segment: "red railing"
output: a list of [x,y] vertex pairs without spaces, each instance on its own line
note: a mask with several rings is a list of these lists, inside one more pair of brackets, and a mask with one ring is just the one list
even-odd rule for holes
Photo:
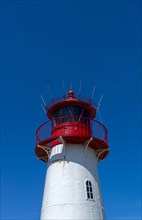
[[91,122],[93,123],[92,130],[92,136],[106,143],[107,145],[108,143],[108,133],[106,128],[101,122],[94,120]]
[[[65,126],[69,126],[71,125],[76,127],[79,126],[83,126],[88,127],[92,134],[92,137],[94,137],[108,144],[108,135],[107,130],[103,124],[99,122],[98,121],[83,117],[65,116],[63,117],[61,117],[47,121],[40,126],[37,130],[36,135],[36,140],[38,145],[41,141],[47,140],[46,139],[50,137],[51,137],[52,131],[59,125]],[[88,130],[83,130],[86,131]],[[87,132],[86,135],[87,137]],[[85,135],[84,133],[83,135]]]
[[[49,108],[53,105],[59,102],[66,101],[68,99],[66,95],[62,96],[64,97],[54,98],[53,98],[48,102],[46,106],[48,107],[46,108]],[[78,95],[76,95],[76,100],[77,100],[88,103],[89,104],[95,106],[97,106],[95,102],[94,104],[94,101],[90,98],[84,96]]]

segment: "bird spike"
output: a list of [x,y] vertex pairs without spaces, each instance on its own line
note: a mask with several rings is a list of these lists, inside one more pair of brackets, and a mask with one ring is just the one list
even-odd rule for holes
[[72,90],[72,82],[70,82],[70,90]]
[[46,111],[42,104],[41,103],[41,107],[45,114],[46,114]]
[[63,81],[62,79],[62,83],[63,91],[65,91],[64,79]]
[[46,105],[45,101],[42,95],[40,95],[44,105],[45,107]]
[[93,98],[95,91],[95,84],[92,91],[91,99],[93,99]]
[[99,111],[100,106],[103,96],[103,94],[100,98],[100,99],[97,105],[97,111]]

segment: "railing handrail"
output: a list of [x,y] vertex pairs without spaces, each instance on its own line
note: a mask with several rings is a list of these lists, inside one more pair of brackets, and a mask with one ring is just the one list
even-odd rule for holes
[[[39,127],[36,132],[36,137],[38,142],[42,141],[40,139],[40,132],[42,127],[43,129],[46,124],[52,126],[52,122],[54,122],[56,120],[67,119],[71,119],[71,118],[73,119],[78,118],[86,120],[94,123],[95,126],[95,124],[99,125],[99,132],[101,135],[101,129],[104,129],[102,130],[103,136],[103,138],[101,139],[99,139],[107,143],[108,141],[108,133],[106,127],[100,122],[94,119],[89,118],[80,116],[64,116],[60,117],[54,118],[50,120],[48,120],[39,126]],[[83,123],[76,121],[74,121],[74,125],[76,122],[76,125],[80,124],[84,124]],[[93,124],[90,123],[91,126],[92,124],[92,133],[93,133],[94,128]],[[62,122],[65,123],[72,123],[70,122]],[[92,135],[96,137],[95,134],[93,134]],[[56,127],[56,126],[57,125],[53,126]],[[60,124],[62,124],[61,122]],[[53,127],[52,128],[53,130]]]
[[[69,98],[65,95],[62,97],[58,97],[52,98],[49,102],[48,101],[46,105],[47,107],[48,108],[49,108],[53,105],[57,103],[63,101],[65,101]],[[80,95],[76,95],[75,101],[76,100],[80,101],[85,102],[96,107],[97,106],[95,102],[94,103],[93,99],[90,98],[85,96]]]

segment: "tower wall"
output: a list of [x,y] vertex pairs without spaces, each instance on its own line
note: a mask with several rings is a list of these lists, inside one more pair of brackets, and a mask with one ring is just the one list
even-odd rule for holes
[[[79,220],[104,220],[104,210],[101,196],[99,180],[98,175],[97,164],[97,160],[96,155],[94,150],[86,145],[80,144],[72,144],[66,143],[65,145],[61,144],[55,146],[51,151],[49,158],[45,183],[44,193],[41,214],[41,220],[51,220],[64,219],[68,220],[74,219]],[[93,198],[88,198],[87,189],[87,181],[91,181],[91,185]]]

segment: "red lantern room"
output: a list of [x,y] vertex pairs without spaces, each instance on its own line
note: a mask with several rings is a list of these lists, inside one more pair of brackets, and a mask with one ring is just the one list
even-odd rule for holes
[[95,120],[94,119],[96,115],[97,108],[93,104],[92,99],[84,97],[78,96],[75,97],[73,90],[70,90],[67,98],[65,97],[58,99],[52,99],[50,103],[47,104],[46,108],[46,112],[49,120],[41,125],[37,130],[36,135],[36,146],[35,151],[38,158],[45,162],[48,162],[48,155],[51,149],[56,145],[62,143],[61,136],[67,143],[78,144],[83,144],[90,139],[88,146],[94,149],[96,153],[98,160],[103,160],[107,156],[109,151],[108,142],[108,135],[107,130],[103,124]]

